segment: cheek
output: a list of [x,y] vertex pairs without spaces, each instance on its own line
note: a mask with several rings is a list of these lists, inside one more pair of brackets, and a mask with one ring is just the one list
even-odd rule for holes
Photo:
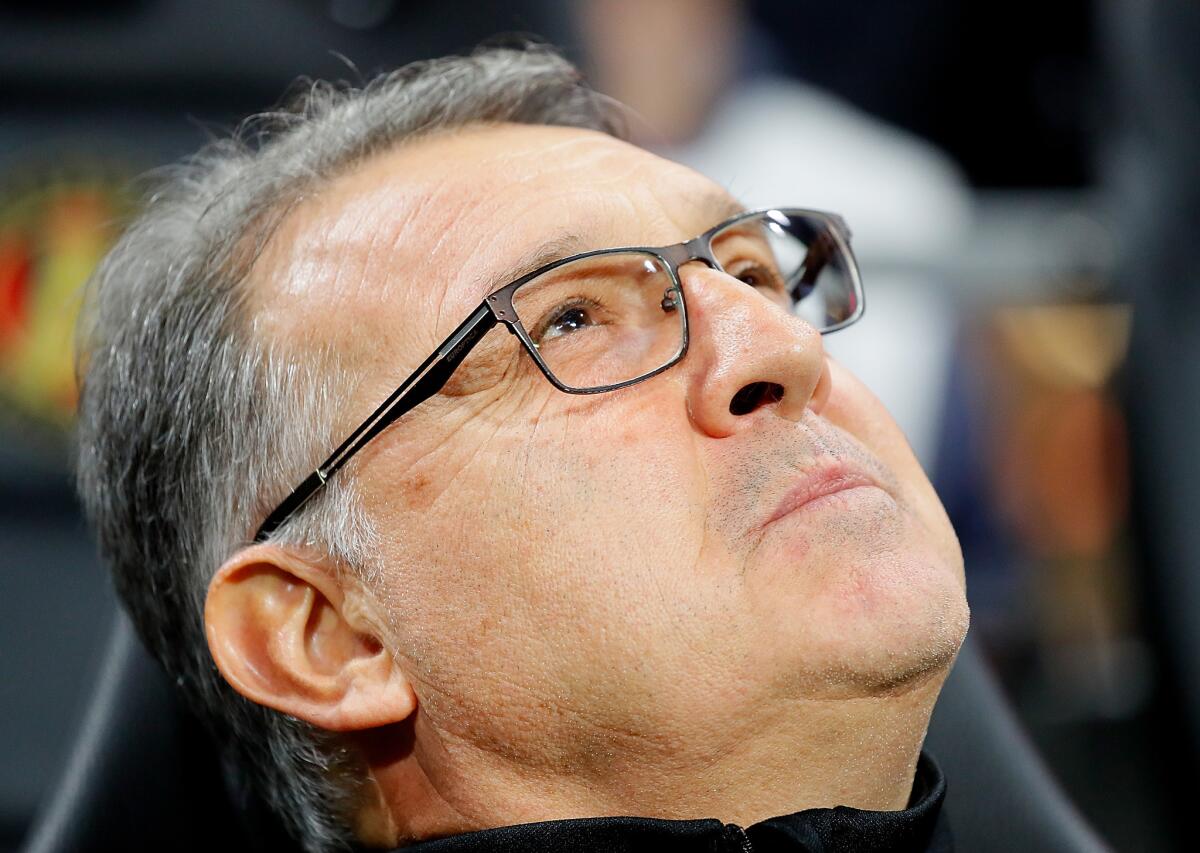
[[961,565],[961,554],[956,536],[940,500],[902,431],[880,401],[855,375],[830,358],[832,385],[830,397],[821,415],[859,440],[895,474],[902,488],[904,497],[927,536],[931,537],[937,549],[946,559]]
[[[547,416],[532,426],[518,452],[524,461],[524,480],[520,483],[525,511],[537,515],[552,533],[551,542],[537,541],[528,561],[539,562],[536,547],[557,546],[577,549],[559,556],[570,564],[578,562],[625,563],[630,557],[646,550],[656,551],[675,538],[668,533],[684,522],[694,501],[691,494],[692,470],[679,443],[671,440],[655,402],[633,397],[625,407],[592,397]],[[641,539],[641,544],[628,547],[629,538]],[[626,571],[636,571],[636,566],[624,566]]]
[[[900,449],[911,452],[901,430],[879,400],[856,376],[830,357],[831,392],[821,415],[857,438],[878,455],[884,457],[885,452],[897,456],[904,456]],[[886,456],[885,461],[892,462],[891,456]]]
[[[424,592],[431,600],[454,588],[455,607],[442,614],[455,625],[428,626],[433,634],[448,630],[490,635],[488,643],[506,643],[504,634],[484,630],[498,612],[506,615],[508,637],[538,644],[540,636],[561,644],[567,635],[582,643],[590,626],[649,623],[653,602],[667,600],[681,588],[694,557],[688,550],[702,524],[694,470],[685,445],[663,426],[669,420],[648,395],[610,401],[585,397],[564,400],[560,394],[532,399],[503,418],[467,420],[445,446],[406,467],[397,459],[395,478],[375,477],[377,488],[394,490],[383,507],[385,550],[392,562],[408,564],[405,600]],[[424,618],[435,615],[423,604]]]
[[831,393],[820,415],[856,438],[894,472],[910,493],[910,497],[917,498],[926,504],[930,500],[937,501],[925,473],[901,430],[884,406],[858,378],[834,360],[830,359]]

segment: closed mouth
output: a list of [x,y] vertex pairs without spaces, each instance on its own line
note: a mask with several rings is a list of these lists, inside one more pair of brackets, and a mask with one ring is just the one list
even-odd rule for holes
[[843,492],[864,487],[879,488],[878,483],[864,473],[851,467],[839,464],[820,467],[806,474],[788,490],[763,526],[766,526],[822,498]]

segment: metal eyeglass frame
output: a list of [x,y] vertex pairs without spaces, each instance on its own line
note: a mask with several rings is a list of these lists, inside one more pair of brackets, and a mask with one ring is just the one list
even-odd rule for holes
[[[860,274],[849,244],[850,232],[838,214],[802,208],[767,208],[738,214],[687,241],[663,247],[624,247],[587,251],[547,263],[486,296],[482,303],[442,342],[315,471],[302,481],[267,517],[254,536],[254,542],[262,542],[301,509],[356,453],[403,415],[438,392],[485,334],[501,322],[516,336],[548,381],[563,393],[596,394],[620,389],[647,380],[679,362],[688,351],[688,328],[686,302],[679,275],[679,266],[696,260],[717,271],[724,271],[712,250],[713,237],[741,222],[778,213],[785,217],[817,220],[825,226],[821,233],[831,235],[837,245],[823,249],[839,251],[854,292],[855,306],[851,316],[820,331],[821,335],[847,327],[861,318],[865,308]],[[676,355],[665,364],[634,378],[604,387],[576,388],[563,384],[550,370],[512,307],[513,293],[523,285],[559,267],[587,258],[620,253],[640,253],[657,258],[670,274],[681,310],[682,343]],[[833,255],[828,254],[811,265],[806,260],[804,277],[793,287],[792,297],[798,301],[797,290],[804,284],[813,284],[817,274]],[[809,248],[810,255],[818,244],[815,240]]]

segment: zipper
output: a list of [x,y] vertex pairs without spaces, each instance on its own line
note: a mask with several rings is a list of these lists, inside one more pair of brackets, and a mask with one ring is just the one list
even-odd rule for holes
[[727,824],[726,829],[729,839],[738,845],[739,853],[753,853],[753,848],[749,838],[743,828],[735,824]]

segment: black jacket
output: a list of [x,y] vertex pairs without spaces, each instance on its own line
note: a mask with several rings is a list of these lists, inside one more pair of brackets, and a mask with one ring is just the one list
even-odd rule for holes
[[429,841],[405,848],[403,853],[531,853],[545,851],[570,851],[574,853],[634,853],[668,851],[702,851],[709,853],[869,853],[884,851],[900,853],[951,853],[953,847],[948,825],[941,808],[945,793],[944,777],[933,759],[921,754],[908,807],[903,811],[879,812],[843,807],[811,809],[771,819],[744,828],[713,819],[680,821],[630,817],[595,818],[554,821],[497,828]]

